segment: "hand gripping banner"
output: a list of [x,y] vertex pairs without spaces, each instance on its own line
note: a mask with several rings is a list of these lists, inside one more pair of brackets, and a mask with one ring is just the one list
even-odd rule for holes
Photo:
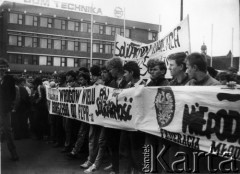
[[115,89],[100,85],[86,88],[47,88],[47,96],[49,109],[50,113],[86,122],[90,124],[94,124],[113,128],[131,131],[139,130],[168,140],[181,145],[191,148],[221,155],[225,152],[231,152],[235,159],[240,160],[240,96],[239,89],[222,89],[221,86],[211,87],[195,87],[191,86],[165,87],[146,87],[142,86],[126,89]]

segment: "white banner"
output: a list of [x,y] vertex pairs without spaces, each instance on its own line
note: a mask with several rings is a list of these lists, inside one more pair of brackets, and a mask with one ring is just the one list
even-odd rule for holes
[[190,86],[170,87],[145,87],[141,86],[134,88],[118,90],[100,85],[87,88],[80,88],[68,89],[70,88],[47,89],[47,95],[50,113],[56,114],[94,124],[103,126],[132,131],[138,130],[152,134],[163,138],[187,147],[221,155],[225,152],[231,152],[234,157],[240,161],[240,95],[238,90],[221,89],[221,87],[194,87]]
[[[137,61],[141,69],[141,74],[144,78],[148,78],[147,67],[147,61],[151,58],[158,58],[165,62],[168,68],[168,63],[167,56],[173,53],[180,52],[186,52],[187,54],[191,52],[190,43],[189,19],[189,17],[187,17],[179,24],[175,27],[165,36],[157,41],[154,42],[149,44],[140,43],[127,38],[125,38],[119,35],[116,35],[115,42],[115,56],[121,58],[126,61],[131,60],[133,60]],[[169,71],[168,69],[166,76],[166,78],[170,78],[171,76]]]

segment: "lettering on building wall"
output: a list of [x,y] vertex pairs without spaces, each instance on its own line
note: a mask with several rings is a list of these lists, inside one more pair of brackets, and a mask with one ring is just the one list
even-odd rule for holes
[[55,0],[24,0],[24,3],[35,5],[46,7],[61,9],[66,10],[79,12],[86,13],[93,13],[98,15],[102,15],[102,11],[101,8],[97,8],[92,6],[80,5],[81,4],[71,3],[63,2]]

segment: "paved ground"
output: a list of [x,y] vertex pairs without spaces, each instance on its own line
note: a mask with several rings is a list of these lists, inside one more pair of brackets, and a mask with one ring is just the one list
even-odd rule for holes
[[[16,145],[18,154],[19,154],[20,160],[16,162],[11,161],[10,158],[9,152],[8,152],[6,143],[1,143],[1,173],[4,174],[79,174],[84,173],[80,166],[83,163],[87,156],[87,153],[82,153],[82,156],[79,157],[79,159],[70,159],[64,154],[60,152],[62,148],[53,148],[52,145],[44,141],[35,140],[29,139],[25,139],[21,140],[15,140]],[[102,168],[94,173],[107,173]]]

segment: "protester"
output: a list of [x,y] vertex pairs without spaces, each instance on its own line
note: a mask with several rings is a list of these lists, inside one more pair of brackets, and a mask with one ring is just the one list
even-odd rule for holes
[[11,112],[13,109],[14,103],[16,99],[16,94],[15,81],[13,77],[13,76],[5,74],[6,70],[5,69],[1,69],[0,77],[1,81],[0,86],[0,128],[1,142],[2,142],[4,138],[6,140],[8,149],[11,155],[11,159],[14,161],[20,160],[19,159],[19,157],[16,151],[16,147],[14,143],[12,135],[11,120]]
[[39,77],[38,77],[33,81],[34,89],[33,99],[34,117],[34,130],[37,137],[37,139],[42,140],[40,139],[46,138],[49,136],[49,132],[48,115],[48,109],[46,95],[46,90],[44,86],[43,87],[42,79]]
[[151,60],[150,58],[147,64],[148,72],[149,72],[151,81],[146,85],[149,86],[168,86],[169,84],[168,80],[165,79],[165,75],[167,70],[167,68],[164,62],[160,60],[157,58],[152,58]]
[[206,61],[205,56],[199,53],[193,53],[186,57],[187,72],[189,76],[190,80],[191,79],[186,85],[195,86],[205,86],[220,85],[219,81],[218,81],[212,77],[207,73],[207,65]]
[[[53,143],[53,145],[56,141],[56,133],[57,135],[56,128],[56,120],[58,116],[54,114],[49,114],[49,118],[50,132],[50,136],[48,142],[49,143]],[[55,73],[54,76],[55,77],[51,82],[50,80],[49,87],[50,88],[56,88],[57,86],[54,80],[57,80],[56,77]]]
[[[95,171],[99,169],[102,162],[102,160],[106,147],[105,128],[101,126],[97,125],[90,125],[89,136],[89,154],[86,164],[91,163],[92,165],[87,169],[83,171],[86,173],[90,173]],[[106,85],[108,81],[110,81],[111,77],[111,75],[107,72],[106,68],[101,70],[101,68],[97,65],[93,65],[90,70],[92,77],[92,83],[94,83],[94,85],[100,85],[98,84]],[[103,75],[101,78],[101,74]]]
[[90,72],[88,68],[84,67],[80,67],[78,71],[78,74],[83,73],[88,74],[90,77]]
[[[75,120],[68,118],[63,118],[63,122],[65,133],[65,138],[66,136],[64,147],[61,152],[63,153],[68,152],[70,152],[73,146],[74,146],[74,142],[76,141],[77,137],[77,131],[79,127],[79,120],[78,122]],[[72,70],[66,73],[66,77],[67,87],[73,87],[71,88],[78,87],[79,87],[79,84],[77,82],[77,73]]]
[[[54,148],[61,147],[64,145],[65,135],[64,129],[63,126],[63,120],[64,118],[62,116],[58,115],[57,114],[55,118],[56,120],[56,132],[55,130],[56,134],[56,141],[53,145]],[[57,78],[57,82],[56,82],[58,85],[58,87],[65,87],[67,86],[66,81],[66,73],[62,72],[59,72],[56,78]]]
[[[169,69],[171,74],[173,78],[170,82],[170,86],[183,86],[190,80],[187,73],[186,72],[186,65],[185,60],[187,55],[183,52],[177,52],[179,53],[175,53],[168,56],[169,64]],[[175,155],[179,152],[181,152],[182,147],[179,144],[171,142],[165,142],[165,146],[169,148],[168,153],[164,156],[166,157],[165,159],[168,164],[172,164],[173,163],[175,159]]]
[[[84,122],[80,122],[80,127],[78,129],[77,139],[74,144],[74,146],[71,150],[71,151],[68,155],[69,157],[76,158],[78,154],[82,148],[85,140],[89,132],[89,124]],[[85,73],[80,73],[78,76],[78,83],[80,86],[81,87],[85,87],[89,86],[90,82],[90,78],[89,74]],[[86,164],[84,163],[85,165],[82,164],[81,167],[83,165],[83,169]],[[88,168],[90,166],[89,164]]]
[[[220,85],[220,82],[215,79],[208,74],[207,71],[207,63],[204,55],[203,55],[199,53],[192,53],[186,57],[187,72],[191,80],[185,85],[188,86],[211,86]],[[188,154],[189,158],[190,161],[194,161],[193,160],[192,154],[197,151],[193,149],[185,147],[181,147],[181,151],[185,152],[185,154]],[[202,165],[200,165],[200,169],[196,169],[200,171],[199,172],[203,173],[208,172],[206,161],[202,161]],[[219,163],[219,158],[216,157],[213,163],[217,162],[218,165]],[[189,168],[193,168],[195,166],[191,166],[190,164]],[[183,120],[183,124],[185,124],[184,122],[187,120]]]
[[14,138],[17,139],[27,138],[29,137],[28,120],[28,114],[27,114],[31,105],[30,100],[29,94],[24,86],[26,82],[26,79],[25,79],[21,77],[21,78],[16,79],[19,90],[20,99],[16,107],[16,112],[13,113],[12,116],[13,129],[14,133]]
[[[110,128],[106,128],[105,131],[106,132],[107,144],[109,146],[111,153],[111,161],[112,163],[111,168],[111,172],[114,173],[119,173],[119,151],[120,135],[121,131],[117,129]],[[124,80],[123,73],[124,75],[123,67],[123,63],[121,59],[119,58],[112,58],[106,62],[106,66],[108,70],[111,74],[113,78],[114,79],[110,82],[109,87],[116,88],[116,89],[123,88],[127,85],[126,81]],[[111,166],[107,167],[108,168]]]
[[[122,130],[121,133],[120,146],[120,150],[125,150],[125,154],[127,167],[125,169],[125,173],[141,173],[142,171],[143,158],[142,155],[142,149],[144,145],[145,138],[145,134],[143,132],[137,131],[126,131]],[[123,66],[124,72],[124,77],[127,83],[126,88],[136,87],[140,85],[145,85],[145,82],[142,80],[140,80],[140,69],[138,65],[135,61],[129,61]]]
[[170,85],[173,86],[181,86],[186,84],[189,80],[188,74],[186,72],[186,65],[185,61],[186,55],[184,52],[180,52],[178,53],[172,54],[168,56],[169,64],[169,69],[171,74],[173,78],[170,82]]
[[103,84],[104,83],[101,78],[101,69],[98,65],[94,65],[90,68],[91,76],[91,85],[94,85],[95,83],[99,84]]
[[[167,70],[166,64],[162,61],[157,58],[152,58],[151,60],[150,58],[147,64],[148,72],[149,72],[151,81],[146,85],[148,86],[169,86],[169,81],[165,79],[165,75]],[[168,141],[162,138],[159,138],[153,135],[147,134],[145,136],[145,144],[147,145],[151,145],[153,148],[153,154],[156,155],[159,150],[164,144],[167,144],[168,147],[169,143]],[[153,172],[157,172],[155,171],[158,170],[158,172],[162,172],[162,166],[159,166],[155,161],[153,169],[154,168]]]

